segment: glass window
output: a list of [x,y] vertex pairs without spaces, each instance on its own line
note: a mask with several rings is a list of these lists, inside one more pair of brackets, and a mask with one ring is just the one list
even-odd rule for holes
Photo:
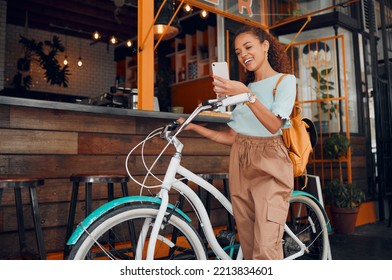
[[[330,0],[325,1],[313,0],[276,0],[271,2],[271,12],[272,10],[271,20],[273,25],[279,22],[287,19],[292,17],[304,15],[315,12],[328,7],[332,6],[334,1]],[[322,13],[330,12],[328,10]]]
[[[335,36],[335,30],[331,27],[303,32],[296,38],[296,43],[292,44],[288,51],[289,56],[293,58],[294,73],[298,80],[298,102],[302,103],[305,115],[319,125],[319,132],[324,133],[346,131],[346,123],[349,122],[350,127],[348,131],[358,133],[357,94],[354,69],[356,63],[348,63],[354,61],[352,39],[350,32],[342,28],[338,30],[339,35]],[[281,42],[289,44],[296,34],[283,35],[279,38]],[[321,33],[324,37],[319,37]]]
[[226,17],[234,19],[241,22],[247,22],[251,21],[259,25],[264,25],[266,28],[266,16],[269,12],[266,10],[267,4],[263,1],[236,0],[204,0],[200,1],[187,1],[188,4],[193,5],[197,7],[204,8],[199,4],[206,4],[210,6],[214,9],[213,13],[221,14]]

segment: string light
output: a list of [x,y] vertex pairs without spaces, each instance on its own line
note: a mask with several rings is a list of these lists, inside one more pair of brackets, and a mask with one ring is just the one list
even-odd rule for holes
[[193,10],[191,6],[188,4],[186,4],[183,9],[184,9],[185,12],[189,13]]
[[65,52],[65,57],[63,63],[64,65],[68,65],[67,54],[67,36],[65,36],[65,50],[64,48]]
[[93,34],[93,39],[95,40],[99,40],[101,37],[100,33],[97,31],[96,30]]
[[201,10],[200,13],[200,17],[204,19],[208,17],[209,14],[208,11],[204,10]]
[[77,64],[80,68],[81,67],[83,63],[82,64],[81,51],[81,40],[79,40],[79,59]]
[[[101,34],[98,30],[93,33],[92,34],[92,38],[96,41],[100,40],[104,37],[106,36],[102,35]],[[109,40],[110,43],[114,45],[118,43],[119,41],[119,39],[114,35],[112,35]],[[125,43],[127,47],[132,47],[133,45],[133,43],[131,39],[127,39],[129,40],[120,40]]]
[[118,42],[117,38],[113,35],[110,39],[110,41],[113,45],[117,43]]

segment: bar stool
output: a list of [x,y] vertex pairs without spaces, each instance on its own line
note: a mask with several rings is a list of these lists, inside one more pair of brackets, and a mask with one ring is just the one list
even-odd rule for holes
[[[222,180],[223,182],[224,194],[230,201],[229,181],[228,183],[229,177],[228,173],[204,173],[202,174],[197,174],[212,185],[214,180]],[[199,186],[198,193],[198,194],[205,206],[208,214],[210,214],[211,209],[210,194],[200,187]],[[235,232],[235,224],[233,216],[229,213],[227,214],[228,218],[228,223],[227,230],[230,231]]]
[[[66,243],[71,235],[74,229],[76,207],[78,199],[79,186],[80,182],[85,184],[85,218],[92,212],[92,189],[93,183],[106,183],[108,192],[107,201],[110,201],[114,199],[114,184],[118,182],[121,186],[123,196],[128,196],[128,189],[127,182],[129,182],[129,177],[125,175],[111,174],[75,174],[70,176],[70,180],[73,186],[70,204],[68,221],[66,234],[66,238],[65,242]],[[65,244],[64,251],[64,259],[69,253],[69,247]]]
[[[229,200],[230,198],[229,185],[228,181],[229,177],[227,173],[205,173],[201,174],[197,174],[212,185],[214,180],[223,180],[224,194]],[[198,195],[206,209],[206,210],[210,217],[211,207],[210,192],[205,191],[202,187],[198,186]],[[233,216],[228,212],[228,225],[225,231],[221,231],[224,232],[230,233],[235,233],[235,224]],[[178,196],[178,200],[176,205],[179,209],[183,210],[184,200],[184,196],[180,194]],[[171,241],[176,244],[177,238],[179,237],[179,233],[177,229],[173,229]],[[201,236],[203,236],[203,241],[206,247],[208,244],[208,242],[204,236],[200,221],[199,222],[198,227],[198,231]],[[208,256],[213,256],[214,254],[211,249],[207,249]],[[184,184],[188,184],[188,180],[183,180]],[[169,254],[170,256],[171,252],[170,250]]]
[[40,259],[46,259],[46,255],[45,251],[44,244],[43,234],[40,222],[40,217],[36,192],[36,187],[44,185],[44,179],[34,178],[0,178],[0,204],[2,195],[4,189],[14,189],[15,202],[16,208],[19,241],[20,253],[22,257],[28,254],[27,249],[25,233],[24,217],[22,200],[21,191],[22,188],[28,188],[29,190],[31,206],[37,245]]

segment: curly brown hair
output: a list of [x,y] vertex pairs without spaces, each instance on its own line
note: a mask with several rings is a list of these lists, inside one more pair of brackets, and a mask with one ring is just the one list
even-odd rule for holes
[[[234,40],[239,34],[246,33],[252,33],[258,38],[261,43],[267,40],[270,46],[268,52],[268,60],[272,68],[277,72],[291,74],[292,72],[291,63],[289,57],[288,57],[284,47],[276,38],[269,33],[262,29],[254,26],[245,25],[240,28],[234,36]],[[254,81],[255,77],[254,76],[254,72],[247,72],[246,75],[245,84],[247,84]]]

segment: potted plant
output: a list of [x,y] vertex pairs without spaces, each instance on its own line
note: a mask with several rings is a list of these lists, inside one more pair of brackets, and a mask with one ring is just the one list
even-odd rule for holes
[[333,70],[333,68],[320,69],[320,72],[316,67],[312,66],[311,71],[311,76],[315,81],[316,85],[312,89],[316,92],[317,99],[326,100],[316,104],[318,107],[317,113],[313,117],[317,119],[316,128],[318,124],[319,133],[328,132],[328,120],[332,120],[334,116],[337,117],[337,103],[333,100],[334,96],[331,92],[334,88],[334,82],[329,79]]
[[365,201],[365,195],[361,188],[356,185],[350,184],[346,182],[341,182],[336,179],[328,183],[324,189],[326,204],[331,206],[331,212],[335,230],[336,232],[350,234],[354,232],[357,217],[360,205]]
[[338,160],[339,164],[339,176],[341,183],[343,180],[342,171],[341,158],[347,156],[348,150],[350,148],[350,144],[349,140],[345,135],[339,134],[332,134],[331,136],[327,138],[323,141],[323,145],[324,157],[327,159],[334,160]]
[[332,159],[332,160],[347,156],[347,153],[350,146],[350,143],[348,139],[345,135],[339,134],[332,134],[331,136],[325,139],[323,143],[324,155],[327,159]]
[[333,221],[336,232],[345,233],[353,233],[355,229],[355,225],[358,213],[359,207],[365,198],[364,192],[357,186],[343,181],[341,161],[342,157],[346,157],[350,146],[349,140],[345,135],[339,134],[334,134],[324,140],[323,145],[324,154],[327,159],[334,160],[338,160],[339,164],[339,179],[333,180],[326,184],[324,191],[326,200],[326,204],[330,206]]

